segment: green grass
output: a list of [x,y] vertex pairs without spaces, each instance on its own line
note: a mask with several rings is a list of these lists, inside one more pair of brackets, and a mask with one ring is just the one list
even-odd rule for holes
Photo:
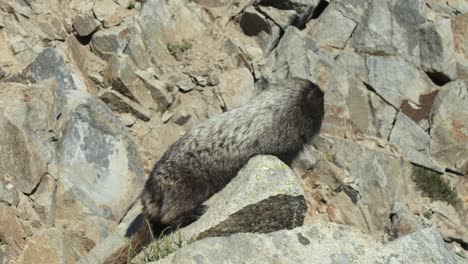
[[182,42],[178,43],[169,43],[167,44],[167,48],[171,55],[175,57],[177,53],[183,53],[191,49],[192,48],[192,44],[188,41],[186,40],[182,40]]
[[417,166],[413,166],[413,180],[416,184],[417,188],[422,191],[423,195],[424,195],[430,198],[434,201],[437,200],[444,201],[450,204],[455,207],[460,206],[460,201],[455,190],[449,186],[447,182],[442,179],[441,174],[431,170]]
[[157,240],[151,233],[151,238],[152,242],[149,246],[143,249],[143,262],[145,263],[155,261],[162,259],[167,256],[176,251],[183,246],[189,244],[193,240],[184,238],[181,234],[179,230],[177,230],[170,234],[171,235],[157,237]]
[[135,8],[135,1],[131,0],[132,1],[129,1],[127,5],[127,9],[131,9]]

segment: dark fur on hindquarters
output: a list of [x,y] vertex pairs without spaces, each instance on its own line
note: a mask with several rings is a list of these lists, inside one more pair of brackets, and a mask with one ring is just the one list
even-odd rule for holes
[[245,105],[236,109],[223,113],[197,126],[172,145],[155,165],[145,185],[141,198],[146,218],[153,224],[161,224],[175,227],[185,225],[194,220],[192,215],[199,215],[197,211],[200,205],[212,195],[222,189],[253,156],[261,154],[276,156],[288,164],[293,160],[311,138],[319,132],[324,113],[323,98],[323,92],[314,84],[308,81],[297,79],[290,79],[281,84],[274,85]]

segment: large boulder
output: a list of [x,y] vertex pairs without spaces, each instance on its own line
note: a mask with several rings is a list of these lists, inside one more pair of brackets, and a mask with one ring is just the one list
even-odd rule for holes
[[[231,182],[222,190],[209,199],[205,204],[208,208],[206,212],[195,222],[188,226],[177,231],[181,237],[192,239],[199,239],[210,236],[221,236],[241,232],[249,232],[266,233],[282,229],[291,229],[303,224],[307,207],[302,189],[297,178],[290,168],[273,156],[258,156],[251,159]],[[147,224],[139,220],[138,214],[141,209],[138,205],[130,211],[129,215],[120,226],[117,233],[112,235],[93,249],[87,256],[80,259],[80,263],[100,263],[129,241],[131,232],[135,229],[135,224],[131,224],[132,220],[138,225]],[[144,257],[143,252],[137,259]]]
[[400,263],[408,262],[415,263],[458,263],[455,255],[449,251],[440,235],[433,229],[425,229],[387,244],[382,243],[349,227],[327,223],[320,223],[315,225],[299,227],[291,230],[283,230],[267,234],[260,234],[240,233],[225,237],[217,237],[207,238],[193,243],[175,252],[157,263],[217,263],[221,262],[244,263],[254,262],[259,263]]

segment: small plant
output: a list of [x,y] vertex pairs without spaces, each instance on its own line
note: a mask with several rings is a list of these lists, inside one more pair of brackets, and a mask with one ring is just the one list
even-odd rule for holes
[[144,263],[156,261],[161,259],[169,255],[177,250],[183,246],[188,244],[192,242],[192,240],[183,238],[179,230],[174,231],[174,232],[167,236],[161,235],[156,239],[151,231],[151,238],[152,242],[147,248],[143,249],[144,255]]
[[134,0],[130,0],[127,4],[127,9],[130,9],[128,10],[135,8],[135,1]]
[[2,246],[6,244],[6,242],[1,239],[0,240],[0,246]]
[[413,180],[418,188],[422,191],[424,195],[434,200],[438,200],[445,201],[455,207],[457,207],[460,203],[460,202],[454,189],[449,186],[442,178],[440,174],[431,170],[416,166],[413,166]]
[[186,40],[182,40],[182,42],[178,43],[169,43],[167,44],[167,48],[171,55],[175,57],[179,54],[181,54],[191,49],[192,48],[192,44],[188,41]]

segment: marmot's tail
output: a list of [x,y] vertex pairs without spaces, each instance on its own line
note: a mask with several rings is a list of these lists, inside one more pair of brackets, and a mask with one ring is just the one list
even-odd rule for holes
[[104,264],[124,264],[129,263],[129,261],[141,251],[146,246],[151,242],[152,235],[150,225],[144,219],[138,227],[138,228],[133,234],[129,236],[129,241],[127,245],[120,248],[116,251],[104,261]]

